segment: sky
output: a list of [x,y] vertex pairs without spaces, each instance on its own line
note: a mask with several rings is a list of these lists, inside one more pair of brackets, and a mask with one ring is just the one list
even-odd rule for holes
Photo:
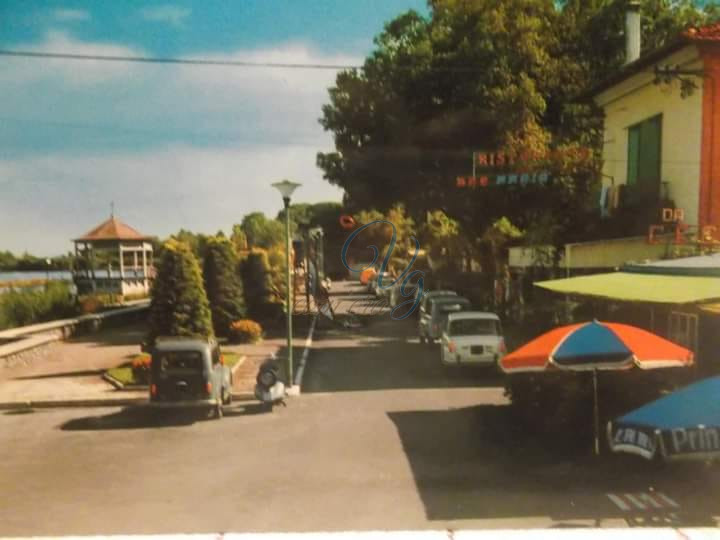
[[[341,201],[342,191],[323,180],[314,160],[317,152],[332,149],[332,137],[317,123],[336,71],[151,64],[0,57],[0,249],[51,257],[72,250],[71,240],[108,218],[114,202],[115,216],[143,233],[164,238],[182,228],[209,234],[229,229],[251,211],[262,211],[274,217],[282,205],[281,196],[269,184],[287,178],[303,184],[293,195],[293,202]],[[0,0],[0,49],[82,54],[226,59],[261,62],[358,65],[373,48],[372,38],[381,31],[384,23],[410,8],[426,13],[425,0],[195,0],[160,2],[132,0],[96,1]]]

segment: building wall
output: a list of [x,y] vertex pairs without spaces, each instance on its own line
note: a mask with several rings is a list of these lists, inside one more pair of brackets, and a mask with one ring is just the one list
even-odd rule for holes
[[[696,225],[699,219],[701,146],[703,129],[703,83],[697,79],[698,89],[689,97],[681,99],[679,81],[658,85],[653,84],[654,75],[651,68],[628,79],[597,96],[596,100],[605,110],[605,124],[603,153],[604,163],[603,174],[614,178],[615,185],[626,184],[628,161],[628,127],[662,113],[661,182],[668,182],[670,197],[678,207],[685,210],[685,223]],[[701,69],[703,64],[695,46],[688,46],[659,64],[680,65],[682,69]],[[609,179],[604,177],[604,184],[609,186]]]
[[703,136],[700,193],[701,199],[699,221],[701,225],[711,225],[716,227],[720,230],[720,69],[720,45],[712,44],[702,46],[701,53],[706,76],[703,83]]
[[[559,259],[559,267],[573,269],[611,269],[632,261],[636,262],[664,258],[668,253],[667,238],[662,237],[657,244],[650,244],[646,237],[627,237],[627,238],[568,244]],[[509,248],[509,266],[513,268],[525,268],[533,266],[550,266],[554,250],[551,246],[540,246],[538,247],[517,247]],[[565,260],[568,253],[569,259]]]

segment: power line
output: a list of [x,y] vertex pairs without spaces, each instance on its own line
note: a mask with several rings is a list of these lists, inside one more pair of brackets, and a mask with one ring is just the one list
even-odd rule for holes
[[[363,69],[364,65],[338,64],[297,63],[259,62],[240,60],[198,59],[171,57],[155,57],[81,54],[67,53],[9,50],[1,49],[0,56],[42,59],[59,59],[83,61],[100,61],[157,64],[173,64],[211,66],[223,66],[253,68],[306,69],[325,70],[356,70]],[[486,70],[482,67],[442,66],[429,66],[430,71],[449,73],[477,73]],[[423,67],[419,65],[394,65],[393,69],[408,70],[417,69]]]
[[243,67],[270,68],[303,69],[318,69],[335,70],[358,69],[362,67],[358,65],[332,64],[296,63],[257,62],[237,60],[195,59],[185,58],[101,55],[44,52],[9,50],[0,50],[0,56],[35,58],[101,61],[126,62],[161,64],[175,64]]

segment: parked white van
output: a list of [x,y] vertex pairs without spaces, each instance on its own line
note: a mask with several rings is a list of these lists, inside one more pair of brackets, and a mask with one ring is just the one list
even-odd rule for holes
[[462,311],[449,314],[441,339],[441,362],[446,365],[478,365],[495,366],[505,353],[506,349],[499,317],[495,313],[470,311]]

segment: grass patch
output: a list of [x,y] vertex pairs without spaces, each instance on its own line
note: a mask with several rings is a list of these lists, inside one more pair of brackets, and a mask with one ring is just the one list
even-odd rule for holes
[[132,366],[128,364],[128,365],[119,366],[117,367],[108,369],[106,373],[124,385],[131,385],[140,384],[135,381],[135,377],[133,371]]
[[227,366],[231,368],[235,366],[244,357],[236,353],[228,352],[223,352],[222,355],[224,359]]

